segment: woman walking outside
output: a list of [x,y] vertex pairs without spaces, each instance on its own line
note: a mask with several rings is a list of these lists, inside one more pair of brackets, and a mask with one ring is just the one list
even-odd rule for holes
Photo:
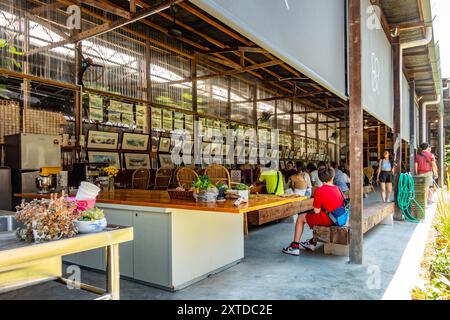
[[385,150],[383,153],[383,158],[380,160],[377,173],[377,181],[381,187],[381,193],[383,202],[391,202],[391,196],[393,187],[394,177],[394,164],[389,150]]

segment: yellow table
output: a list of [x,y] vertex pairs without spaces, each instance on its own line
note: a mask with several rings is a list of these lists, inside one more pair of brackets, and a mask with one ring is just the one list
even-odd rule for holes
[[[76,287],[99,295],[98,300],[120,300],[119,248],[119,244],[133,240],[133,228],[110,225],[103,232],[92,234],[78,235],[72,238],[40,243],[30,243],[19,241],[13,232],[0,233],[0,293],[48,281],[56,281]],[[100,289],[86,284],[74,282],[62,277],[62,256],[86,251],[103,247],[106,249],[107,257],[106,275],[107,279],[107,290]]]

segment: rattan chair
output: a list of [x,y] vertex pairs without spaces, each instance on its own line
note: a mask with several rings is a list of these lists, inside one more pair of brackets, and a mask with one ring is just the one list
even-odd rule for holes
[[150,170],[149,170],[145,168],[139,168],[134,171],[132,177],[132,189],[138,189],[147,190],[149,185],[150,177]]
[[198,178],[198,174],[193,170],[188,168],[183,167],[178,170],[176,175],[178,183],[179,186],[185,188],[185,189],[189,189],[191,188],[194,181]]
[[174,189],[178,187],[179,185],[177,179],[177,174],[179,170],[182,167],[177,167],[173,172],[170,182],[170,186],[168,186],[172,189]]
[[215,164],[211,164],[206,168],[205,173],[209,178],[211,182],[215,185],[217,185],[222,182],[226,184],[229,189],[230,189],[232,184],[230,174],[227,168],[221,165]]
[[156,171],[154,184],[152,186],[154,190],[166,190],[169,188],[171,180],[172,180],[172,172],[174,172],[170,169],[165,168],[161,168]]

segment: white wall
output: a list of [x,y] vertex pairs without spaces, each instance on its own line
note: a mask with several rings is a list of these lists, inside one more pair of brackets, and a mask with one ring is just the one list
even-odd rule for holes
[[203,0],[192,0],[193,3],[248,38],[252,41],[329,89],[345,99],[345,0]]
[[393,128],[393,77],[392,54],[391,46],[382,28],[373,28],[373,12],[368,11],[371,4],[369,0],[362,0],[361,12],[362,18],[361,22],[362,36],[362,92],[363,108],[379,120]]

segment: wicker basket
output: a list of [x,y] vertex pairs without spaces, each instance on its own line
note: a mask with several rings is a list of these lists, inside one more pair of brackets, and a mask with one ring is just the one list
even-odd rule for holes
[[186,191],[172,190],[168,190],[169,197],[172,199],[182,200],[189,201],[195,201],[194,194],[194,192],[192,191]]

